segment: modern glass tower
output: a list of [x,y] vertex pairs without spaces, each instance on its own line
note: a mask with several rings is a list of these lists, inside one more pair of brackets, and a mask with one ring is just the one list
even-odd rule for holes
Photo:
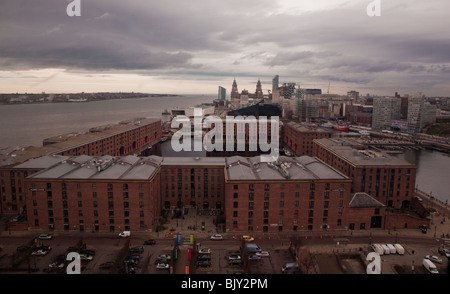
[[226,100],[226,89],[220,86],[219,85],[218,92],[218,100]]

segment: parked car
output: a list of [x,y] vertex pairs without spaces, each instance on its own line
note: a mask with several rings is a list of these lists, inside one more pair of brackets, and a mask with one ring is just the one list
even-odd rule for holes
[[93,256],[92,255],[84,254],[80,254],[80,258],[83,262],[83,260],[87,261],[91,261],[93,260]]
[[246,242],[250,242],[254,241],[254,238],[250,236],[246,235],[245,235],[241,238]]
[[212,240],[223,240],[223,236],[219,234],[216,234],[212,236],[209,238]]
[[203,254],[205,255],[199,255],[197,256],[197,260],[210,260],[211,258],[211,256],[207,254]]
[[44,250],[40,249],[40,250],[33,251],[31,254],[31,255],[36,256],[45,256],[48,252]]
[[239,255],[233,254],[229,256],[228,258],[229,262],[231,260],[240,260],[241,258],[241,256]]
[[212,264],[208,261],[200,261],[198,262],[197,263],[197,267],[210,267],[211,265]]
[[143,253],[144,251],[144,250],[143,246],[137,246],[129,249],[131,253]]
[[47,240],[52,239],[52,235],[48,234],[40,234],[38,238],[41,240]]
[[450,250],[445,248],[440,247],[438,250],[440,254],[446,256],[448,258],[450,258]]
[[124,231],[120,233],[119,232],[119,237],[128,237],[132,234],[131,233],[130,231]]
[[158,263],[156,266],[157,269],[167,269],[169,268],[169,264],[165,263]]
[[136,254],[132,254],[134,255],[127,256],[124,261],[126,263],[130,263],[135,265],[139,264],[140,258],[140,256]]
[[205,222],[202,222],[201,225],[201,230],[205,230]]
[[441,263],[442,263],[442,259],[437,257],[438,256],[426,255],[425,258],[430,260],[434,262]]
[[167,263],[167,264],[169,263],[171,259],[170,255],[160,255],[160,257],[159,255],[155,261],[155,265],[157,265],[159,263]]
[[49,268],[62,268],[66,265],[63,263],[54,262],[50,264],[49,263]]
[[144,245],[155,245],[156,243],[156,241],[152,239],[144,241]]
[[170,255],[162,254],[163,255],[159,255],[158,258],[158,259],[162,259],[171,260],[171,256]]
[[113,267],[114,266],[114,262],[107,262],[103,263],[99,265],[99,269],[109,269]]
[[197,252],[200,254],[210,254],[211,252],[211,250],[206,248],[202,249],[201,249]]
[[269,252],[265,251],[259,251],[261,252],[256,252],[255,255],[262,257],[268,257],[270,256]]
[[419,226],[419,228],[422,232],[422,233],[426,234],[428,229],[426,225],[423,225]]
[[235,260],[229,260],[228,263],[230,265],[240,265],[242,264],[242,260],[238,259],[233,259]]
[[261,257],[257,255],[250,255],[249,258],[249,260],[254,261],[262,260],[261,259]]

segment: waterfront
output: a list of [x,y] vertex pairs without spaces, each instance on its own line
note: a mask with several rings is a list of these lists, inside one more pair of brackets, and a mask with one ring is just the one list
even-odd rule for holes
[[416,188],[444,202],[450,201],[450,183],[449,179],[450,169],[450,157],[448,154],[430,150],[407,150],[401,154],[396,154],[396,156],[404,159],[412,163],[417,165],[416,184]]
[[0,105],[0,148],[22,146],[41,146],[43,139],[57,135],[73,132],[86,132],[90,128],[108,124],[115,124],[122,120],[140,117],[148,117],[161,118],[161,112],[165,109],[181,108],[194,106],[203,103],[212,102],[216,97],[204,95],[184,95],[173,97],[154,97],[130,99],[122,99],[77,103],[56,103],[34,104],[8,105]]

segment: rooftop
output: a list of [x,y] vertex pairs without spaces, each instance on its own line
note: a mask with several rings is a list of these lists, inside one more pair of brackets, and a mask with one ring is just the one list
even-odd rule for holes
[[314,180],[330,179],[335,180],[344,180],[349,178],[315,158],[308,156],[303,156],[295,158],[292,157],[280,156],[276,162],[260,162],[260,156],[250,158],[246,158],[238,156],[226,158],[228,180],[235,180]]
[[115,180],[119,179],[134,180],[146,180],[151,178],[160,165],[162,158],[157,156],[151,156],[142,158],[134,156],[128,156],[116,158],[108,155],[99,157],[94,157],[83,155],[82,156],[70,157],[48,168],[29,177],[35,179],[96,179]]
[[364,149],[365,150],[356,149],[353,147],[363,146],[360,144],[354,144],[348,140],[334,139],[329,139],[326,138],[322,139],[315,140],[316,143],[321,145],[325,147],[333,152],[339,156],[345,159],[355,165],[389,166],[407,166],[414,167],[414,165],[407,161],[390,155],[384,152],[377,152],[372,150]]
[[349,207],[354,208],[360,208],[379,207],[384,207],[385,205],[369,195],[363,192],[358,192],[353,195],[352,198],[349,203]]
[[331,136],[332,132],[330,132],[330,131],[320,127],[317,125],[303,123],[299,123],[290,121],[290,122],[285,123],[285,125],[290,127],[294,129],[299,132],[303,132],[303,133],[307,132],[312,133],[310,132],[317,133],[329,133]]

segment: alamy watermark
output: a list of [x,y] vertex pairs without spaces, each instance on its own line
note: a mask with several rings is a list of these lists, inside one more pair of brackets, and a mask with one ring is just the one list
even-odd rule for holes
[[68,5],[66,9],[66,12],[69,17],[77,16],[81,16],[81,0],[72,0]]
[[[262,162],[272,162],[277,160],[279,155],[279,116],[270,117],[270,137],[269,139],[268,125],[269,121],[266,116],[260,116],[258,120],[253,116],[244,117],[240,116],[235,117],[227,116],[225,122],[225,133],[222,119],[216,116],[209,116],[203,119],[203,112],[201,108],[194,108],[193,132],[190,118],[182,115],[177,116],[172,120],[171,127],[179,129],[172,137],[171,142],[172,149],[176,152],[185,151],[224,151],[224,143],[223,136],[226,135],[225,144],[226,151],[235,151],[235,144],[237,151],[245,151],[247,142],[250,151],[259,151],[266,152],[270,151],[270,154],[260,156]],[[212,129],[203,136],[203,129]],[[246,125],[248,125],[248,133],[246,130]],[[192,137],[194,142],[192,147]]]
[[366,11],[367,15],[371,17],[376,16],[381,16],[381,0],[375,0],[368,4]]
[[66,272],[68,274],[81,274],[81,258],[79,253],[73,252],[69,252],[66,259],[68,261],[72,261],[67,265]]
[[371,252],[367,255],[366,260],[369,261],[371,262],[367,265],[366,272],[368,274],[381,274],[381,258],[379,253],[374,252]]

